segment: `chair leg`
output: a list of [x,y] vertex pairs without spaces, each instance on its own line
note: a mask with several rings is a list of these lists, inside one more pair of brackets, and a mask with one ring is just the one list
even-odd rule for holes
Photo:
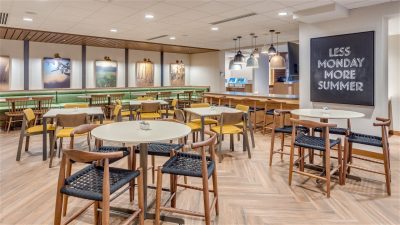
[[216,198],[215,207],[215,212],[218,217],[219,214],[219,201],[218,190],[217,177],[217,173],[215,168],[212,175],[212,177],[214,198]]
[[390,155],[389,157],[387,146],[383,146],[383,150],[384,164],[385,173],[386,187],[387,193],[390,197],[391,193],[391,183],[390,170],[389,165],[390,159]]
[[289,173],[289,178],[288,182],[290,186],[292,182],[293,169],[294,159],[294,146],[292,143],[290,151],[290,158]]
[[156,183],[155,182],[155,157],[153,154],[151,157],[151,161],[152,169],[151,167],[152,173],[152,184]]
[[330,182],[331,178],[330,173],[330,149],[327,149],[325,152],[325,167],[326,173],[325,171],[326,175],[326,185],[327,197],[330,198]]
[[207,176],[203,176],[202,178],[203,188],[203,195],[204,205],[205,223],[206,225],[210,225],[211,223],[210,209],[209,198],[208,180],[208,178]]
[[299,148],[300,164],[300,171],[304,172],[304,148],[302,147]]
[[99,206],[99,202],[97,201],[95,201],[93,205],[94,207],[94,224],[97,225],[99,224],[99,212],[98,210]]
[[[135,183],[134,178],[130,183],[129,193],[130,197],[130,202],[133,202],[134,198],[134,193]],[[134,170],[137,168],[133,168],[132,165],[132,156],[133,152],[131,151],[129,151],[129,154],[127,158],[128,168],[130,170]]]
[[[136,170],[136,158],[135,147],[133,147],[132,151],[131,155],[132,154],[131,158],[132,160],[132,167],[131,165],[132,170]],[[135,180],[133,180],[132,185],[133,189],[132,187],[132,202],[134,201],[135,191]],[[143,171],[142,172],[143,174]]]
[[[68,197],[69,197],[68,195],[64,195],[63,200],[63,206],[62,215],[65,216],[66,216],[68,204]],[[66,177],[72,176],[71,175],[72,167],[72,163],[67,163],[66,173]]]
[[63,138],[60,138],[59,143],[58,152],[58,156],[60,159],[60,156],[62,148],[63,142]]
[[91,144],[90,139],[90,135],[88,132],[87,137],[87,142],[89,151],[91,151]]
[[162,189],[162,178],[161,167],[158,167],[157,176],[157,180],[156,195],[156,199],[155,214],[155,218],[154,223],[155,225],[159,225],[160,223],[160,213]]
[[234,137],[233,134],[230,134],[230,150],[233,151],[234,151],[234,139],[233,141]]
[[274,152],[275,134],[275,131],[273,130],[272,129],[271,140],[270,148],[269,163],[270,168],[272,165],[273,156]]
[[347,174],[348,160],[349,146],[348,139],[349,138],[345,137],[344,148],[343,160],[342,177],[342,185],[345,185],[346,181]]
[[282,153],[280,155],[281,161],[283,161],[283,154],[284,148],[285,134],[283,133],[281,133],[281,151]]
[[177,176],[175,175],[170,175],[171,177],[171,195],[174,195],[172,199],[171,200],[171,206],[172,208],[176,208],[176,204],[177,198],[176,194],[177,192]]
[[245,145],[243,147],[244,149],[247,148],[248,154],[248,158],[251,159],[251,151],[250,149],[248,135],[247,133],[244,129],[243,133],[243,137]]
[[26,136],[26,140],[24,141],[26,141],[25,146],[25,151],[26,153],[29,149],[29,146],[30,136]]
[[62,209],[63,199],[63,195],[62,193],[58,191],[56,197],[55,214],[54,221],[54,225],[61,225]]
[[52,168],[52,163],[55,152],[54,150],[54,146],[57,140],[55,137],[54,140],[51,145],[50,148],[50,157],[49,164],[49,168]]
[[141,211],[139,215],[139,225],[144,225],[144,221],[145,217],[144,212],[145,211],[144,206],[144,201],[143,178],[143,170],[140,168],[139,167],[140,175],[138,178],[138,206]]
[[7,132],[8,134],[11,126],[12,121],[12,117],[10,117],[9,120],[7,130]]
[[25,138],[24,132],[25,131],[21,130],[19,141],[18,148],[17,152],[16,161],[20,161],[21,153],[23,142],[24,136]]
[[342,185],[343,185],[343,164],[342,151],[342,147],[340,142],[338,145],[338,163],[340,168],[339,169],[339,184]]

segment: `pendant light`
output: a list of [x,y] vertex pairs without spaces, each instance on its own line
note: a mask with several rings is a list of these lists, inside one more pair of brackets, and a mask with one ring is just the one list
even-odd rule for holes
[[[246,67],[249,68],[258,68],[258,62],[257,58],[253,55],[254,49],[253,51],[250,55],[250,56],[247,60]],[[252,39],[251,38],[252,42],[252,47],[254,47],[253,45],[254,33],[249,34],[251,35]]]
[[254,40],[254,48],[253,53],[254,57],[258,59],[259,57],[259,49],[257,47],[257,37],[259,37],[255,35],[253,36]]
[[[242,65],[240,64],[234,64],[234,59],[232,58],[229,63],[229,70],[240,70],[242,69]],[[232,39],[235,41],[235,47],[234,51],[236,54],[236,43],[237,39],[236,38]]]
[[261,53],[266,54],[268,54],[270,56],[274,56],[277,52],[273,44],[273,35],[275,31],[276,30],[269,30],[269,31],[271,35],[271,43],[269,47],[268,46],[267,44],[263,47]]
[[[270,60],[270,65],[271,69],[286,69],[285,60],[279,53],[277,50],[276,55],[274,55]],[[280,33],[281,32],[276,32],[277,38],[277,44],[276,44],[278,47],[278,36]]]
[[246,62],[245,58],[240,49],[240,39],[243,37],[239,36],[237,38],[239,42],[239,47],[237,52],[234,58],[233,63],[236,64],[246,64]]

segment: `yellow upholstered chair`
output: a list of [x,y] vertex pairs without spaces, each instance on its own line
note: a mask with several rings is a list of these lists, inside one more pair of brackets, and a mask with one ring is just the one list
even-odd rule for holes
[[154,100],[154,97],[152,96],[139,96],[139,98],[138,96],[136,100]]
[[[43,125],[35,125],[35,119],[36,117],[33,110],[30,108],[26,108],[28,109],[23,110],[23,115],[24,113],[22,127],[20,135],[19,143],[17,153],[16,160],[19,161],[20,159],[23,142],[24,138],[26,138],[25,149],[27,152],[29,148],[29,144],[30,136],[37,135],[42,135],[43,133]],[[48,124],[47,127],[47,131],[50,135],[50,144],[53,138],[54,127],[52,124]]]
[[[57,114],[56,118],[55,137],[51,144],[50,153],[50,160],[49,165],[50,169],[52,167],[52,163],[55,151],[54,152],[54,147],[57,140],[59,139],[58,151],[60,152],[62,148],[64,138],[69,138],[71,137],[71,133],[75,127],[76,127],[80,125],[89,123],[89,119],[87,114],[86,113],[83,113],[79,114]],[[90,151],[90,138],[89,133],[84,133],[86,134],[79,134],[79,136],[86,135],[88,144]]]
[[[245,121],[244,113],[242,112],[233,112],[235,113],[229,112],[231,113],[222,113],[220,119],[220,124],[217,126],[212,127],[211,130],[212,131],[218,134],[218,151],[221,152],[222,146],[222,137],[225,133],[230,135],[230,148],[233,152],[234,148],[234,135],[237,134],[242,134],[243,136],[243,149],[244,151],[248,150],[248,157],[251,158],[250,148],[249,146],[247,132],[247,126]],[[237,126],[237,124],[241,123],[242,121],[243,126],[241,127]],[[222,159],[222,155],[221,154],[220,160]]]
[[168,113],[167,115],[167,111],[166,109],[162,109],[159,111],[161,115],[166,115],[168,119],[168,117],[171,116],[169,115],[174,116],[174,111],[176,110],[178,101],[177,99],[173,99],[171,103],[171,107],[169,108],[168,109]]
[[[174,115],[175,119],[179,121],[180,122],[184,123],[191,128],[191,130],[193,137],[193,142],[194,142],[196,138],[195,138],[197,131],[198,133],[201,129],[201,125],[198,123],[189,122],[185,123],[185,116],[183,111],[179,109],[177,109],[174,111]],[[185,140],[186,142],[186,139]]]
[[[249,118],[249,114],[250,106],[239,104],[237,104],[235,108],[236,109],[242,111],[243,113],[247,113],[247,115]],[[249,130],[252,143],[252,147],[255,148],[255,144],[254,135],[253,129],[250,129],[249,125],[251,125],[251,122],[250,124],[248,119],[247,120],[247,129]],[[243,128],[243,121],[238,124],[236,125]],[[239,139],[240,135],[238,135],[238,140]]]
[[[218,124],[218,120],[206,117],[204,120],[204,125],[216,125]],[[191,108],[203,108],[210,107],[210,104],[206,103],[193,103],[192,105],[191,103]],[[197,123],[201,125],[201,119],[190,119],[190,122]]]
[[66,103],[65,105],[64,103],[64,108],[88,108],[89,106],[89,104],[87,103]]
[[145,102],[141,104],[141,110],[140,108],[139,118],[142,120],[155,119],[159,119],[161,118],[161,114],[159,113],[160,107],[160,103],[156,102],[146,103]]
[[[122,118],[126,117],[130,118],[131,117],[131,113],[129,109],[124,109],[124,107],[121,100],[119,99],[118,99],[115,101],[116,105],[120,105],[121,107],[120,114],[121,120],[122,122]],[[133,111],[132,110],[132,115],[135,119],[136,118],[137,112]]]
[[[115,105],[114,107],[113,105],[113,109],[112,118],[108,120],[105,120],[104,119],[103,124],[109,124],[115,122],[120,122],[122,121],[121,112],[122,106],[120,105]],[[100,121],[96,121],[97,124],[100,124]]]

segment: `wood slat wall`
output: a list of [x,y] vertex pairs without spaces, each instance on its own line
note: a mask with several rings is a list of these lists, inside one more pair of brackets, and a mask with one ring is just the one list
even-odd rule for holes
[[54,43],[62,44],[81,45],[93,46],[97,47],[118,48],[125,49],[125,48],[138,50],[153,51],[160,51],[174,53],[192,54],[197,53],[202,53],[206,52],[219,51],[216,49],[199,48],[193,47],[183,46],[163,44],[146,42],[127,40],[107,38],[72,34],[60,33],[46,31],[30,30],[25,29],[8,27],[4,27],[0,26],[0,39],[19,40],[27,40],[35,42]]

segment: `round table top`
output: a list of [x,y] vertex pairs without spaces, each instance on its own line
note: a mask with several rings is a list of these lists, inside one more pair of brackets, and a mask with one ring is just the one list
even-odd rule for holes
[[122,122],[113,123],[101,126],[96,128],[91,131],[91,134],[95,137],[101,140],[117,142],[135,144],[155,142],[162,141],[166,141],[174,139],[181,138],[188,135],[191,131],[190,127],[184,124],[174,122],[164,121],[147,121],[150,125],[150,130],[144,130],[140,128],[140,121],[126,121]]
[[291,111],[292,114],[300,116],[310,117],[314,118],[331,119],[343,119],[360,118],[366,116],[362,113],[352,111],[342,110],[336,110],[326,109],[328,110],[322,109],[296,109]]

